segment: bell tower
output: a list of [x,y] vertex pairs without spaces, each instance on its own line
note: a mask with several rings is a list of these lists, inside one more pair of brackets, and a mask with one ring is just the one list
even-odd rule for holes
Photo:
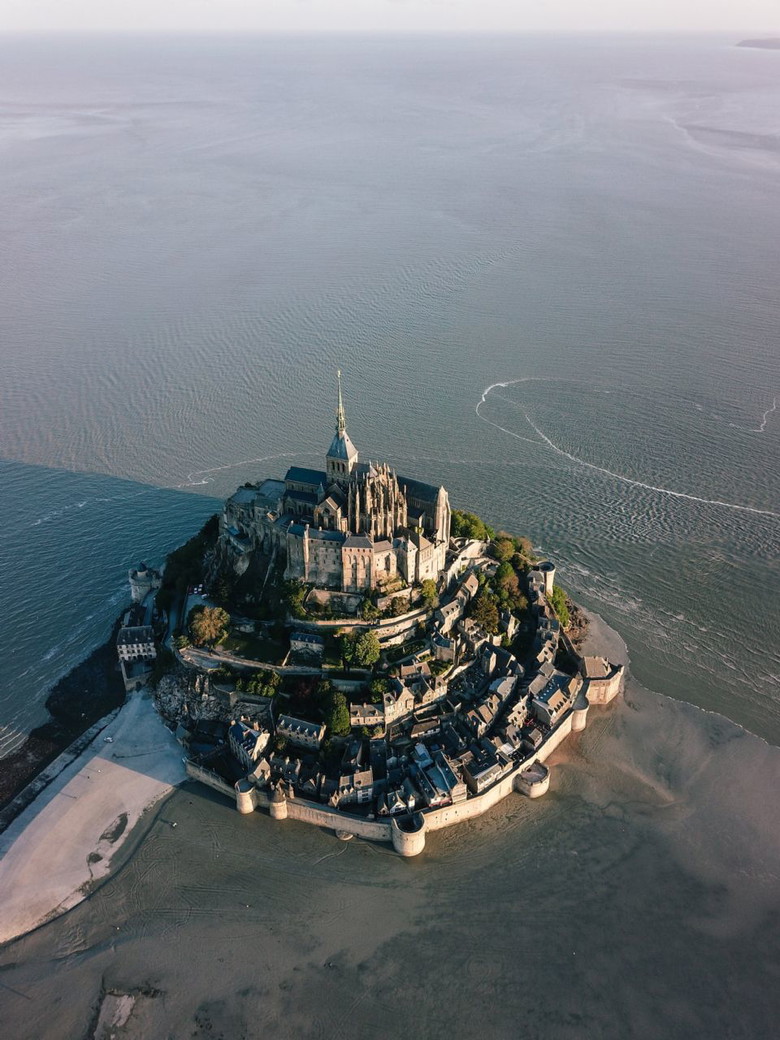
[[351,440],[346,430],[346,418],[342,395],[341,380],[341,374],[340,369],[337,373],[338,397],[336,431],[326,457],[326,467],[328,483],[347,483],[352,472],[358,460],[358,452]]

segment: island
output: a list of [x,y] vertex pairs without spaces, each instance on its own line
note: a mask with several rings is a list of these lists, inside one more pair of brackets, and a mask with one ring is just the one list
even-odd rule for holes
[[767,49],[780,49],[780,38],[758,38],[756,39],[746,39],[737,43],[737,47]]
[[239,488],[197,537],[169,557],[162,576],[144,565],[130,575],[134,601],[115,639],[127,690],[153,682],[156,706],[186,750],[186,774],[231,798],[241,814],[265,809],[275,820],[296,819],[331,829],[343,840],[356,836],[389,843],[404,857],[422,852],[427,833],[476,817],[515,790],[533,799],[547,792],[551,777],[545,761],[569,734],[584,729],[590,706],[610,703],[622,687],[624,666],[578,653],[583,617],[557,583],[553,561],[537,558],[529,539],[491,530],[476,514],[451,509],[446,488],[401,475],[386,462],[363,462],[348,433],[339,372],[335,430],[322,470],[290,466],[283,479],[271,478]]

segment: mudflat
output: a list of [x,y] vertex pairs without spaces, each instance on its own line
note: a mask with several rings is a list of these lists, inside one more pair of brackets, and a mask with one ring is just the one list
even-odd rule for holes
[[356,840],[342,844],[330,834],[292,821],[276,822],[258,812],[243,818],[219,795],[187,783],[140,822],[112,861],[113,875],[78,908],[0,951],[1,1002],[7,1034],[16,1038],[127,1037],[410,1037],[685,1037],[709,1035],[770,1038],[780,1009],[777,991],[780,832],[772,796],[780,780],[780,752],[726,720],[648,692],[629,680],[624,701],[591,717],[588,728],[556,753],[551,792],[538,802],[512,796],[476,822],[431,835],[424,856],[404,861],[388,848]]

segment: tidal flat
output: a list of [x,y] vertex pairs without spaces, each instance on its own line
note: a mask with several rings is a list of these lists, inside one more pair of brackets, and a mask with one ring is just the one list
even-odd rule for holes
[[119,1015],[121,1037],[368,1037],[531,1037],[536,1038],[721,1036],[759,1040],[773,1036],[778,1010],[780,829],[772,797],[780,781],[780,752],[723,718],[649,692],[629,678],[624,699],[591,717],[588,728],[556,752],[551,792],[538,802],[513,796],[476,822],[432,835],[423,857],[404,861],[386,847],[358,841],[340,843],[324,831],[290,821],[278,823],[258,812],[243,818],[215,793],[188,783],[141,821],[119,855],[113,875],[73,911],[0,951],[3,1017],[14,1040],[106,1036],[106,1011]]

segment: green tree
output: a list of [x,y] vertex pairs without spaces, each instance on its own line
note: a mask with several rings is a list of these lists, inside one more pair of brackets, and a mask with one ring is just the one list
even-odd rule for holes
[[219,531],[219,517],[215,514],[208,519],[199,532],[187,542],[168,555],[164,569],[162,585],[155,597],[158,609],[169,610],[177,597],[183,596],[189,586],[199,583],[203,579],[204,559],[206,553],[215,545]]
[[550,598],[553,607],[561,625],[564,629],[568,627],[570,619],[567,597],[563,589],[559,586],[555,585]]
[[408,612],[410,608],[409,596],[397,596],[392,599],[389,605],[388,610],[389,616],[393,617],[397,617]]
[[348,670],[353,666],[364,668],[371,668],[379,660],[381,649],[377,635],[372,629],[366,632],[351,631],[341,636],[339,640],[339,652]]
[[500,565],[496,573],[494,581],[494,585],[501,603],[505,605],[513,605],[521,595],[519,578],[509,563]]
[[500,532],[491,545],[491,549],[495,557],[501,562],[509,561],[515,553],[515,544],[513,539],[504,532]]
[[361,603],[359,612],[362,619],[368,621],[374,621],[378,619],[380,615],[380,613],[376,605],[367,596]]
[[369,630],[358,635],[355,642],[355,663],[359,666],[365,668],[373,668],[379,659],[381,654],[381,646],[377,635],[373,630]]
[[430,609],[434,607],[438,604],[438,599],[436,582],[432,579],[425,579],[421,584],[422,599],[426,608]]
[[483,588],[476,596],[471,606],[470,615],[487,634],[497,634],[499,626],[499,617],[496,597],[487,588]]
[[237,689],[257,696],[272,697],[276,695],[281,683],[281,677],[275,672],[269,669],[261,669],[256,671],[248,678],[242,678],[237,681]]
[[295,618],[302,618],[306,616],[306,610],[304,606],[304,600],[306,593],[306,586],[301,582],[294,580],[284,581],[282,589],[282,596],[288,613]]
[[461,537],[486,541],[490,541],[494,535],[494,531],[477,516],[471,513],[453,510],[451,518],[451,534],[455,537]]
[[379,677],[372,680],[369,686],[369,693],[372,703],[382,702],[385,695],[390,692],[390,683],[388,679],[383,677]]
[[496,570],[494,577],[494,584],[498,587],[509,581],[514,574],[514,569],[511,564],[507,562],[502,562]]
[[226,635],[231,616],[222,607],[195,606],[190,612],[188,619],[188,625],[194,642],[198,645],[204,644],[212,645],[222,640]]
[[514,540],[516,551],[519,554],[527,560],[535,561],[536,557],[533,550],[533,545],[530,539],[526,537],[516,537]]
[[335,689],[331,681],[326,679],[323,679],[319,681],[313,694],[314,701],[319,705],[324,708],[333,696]]
[[351,667],[357,663],[356,658],[357,649],[356,646],[356,637],[354,632],[347,632],[339,638],[338,642],[339,654],[348,672]]
[[182,650],[188,648],[191,644],[189,637],[185,634],[177,636],[174,640],[174,644],[178,650]]
[[336,690],[330,698],[324,714],[324,720],[329,732],[333,735],[338,736],[347,735],[350,731],[350,720],[349,711],[345,696]]

